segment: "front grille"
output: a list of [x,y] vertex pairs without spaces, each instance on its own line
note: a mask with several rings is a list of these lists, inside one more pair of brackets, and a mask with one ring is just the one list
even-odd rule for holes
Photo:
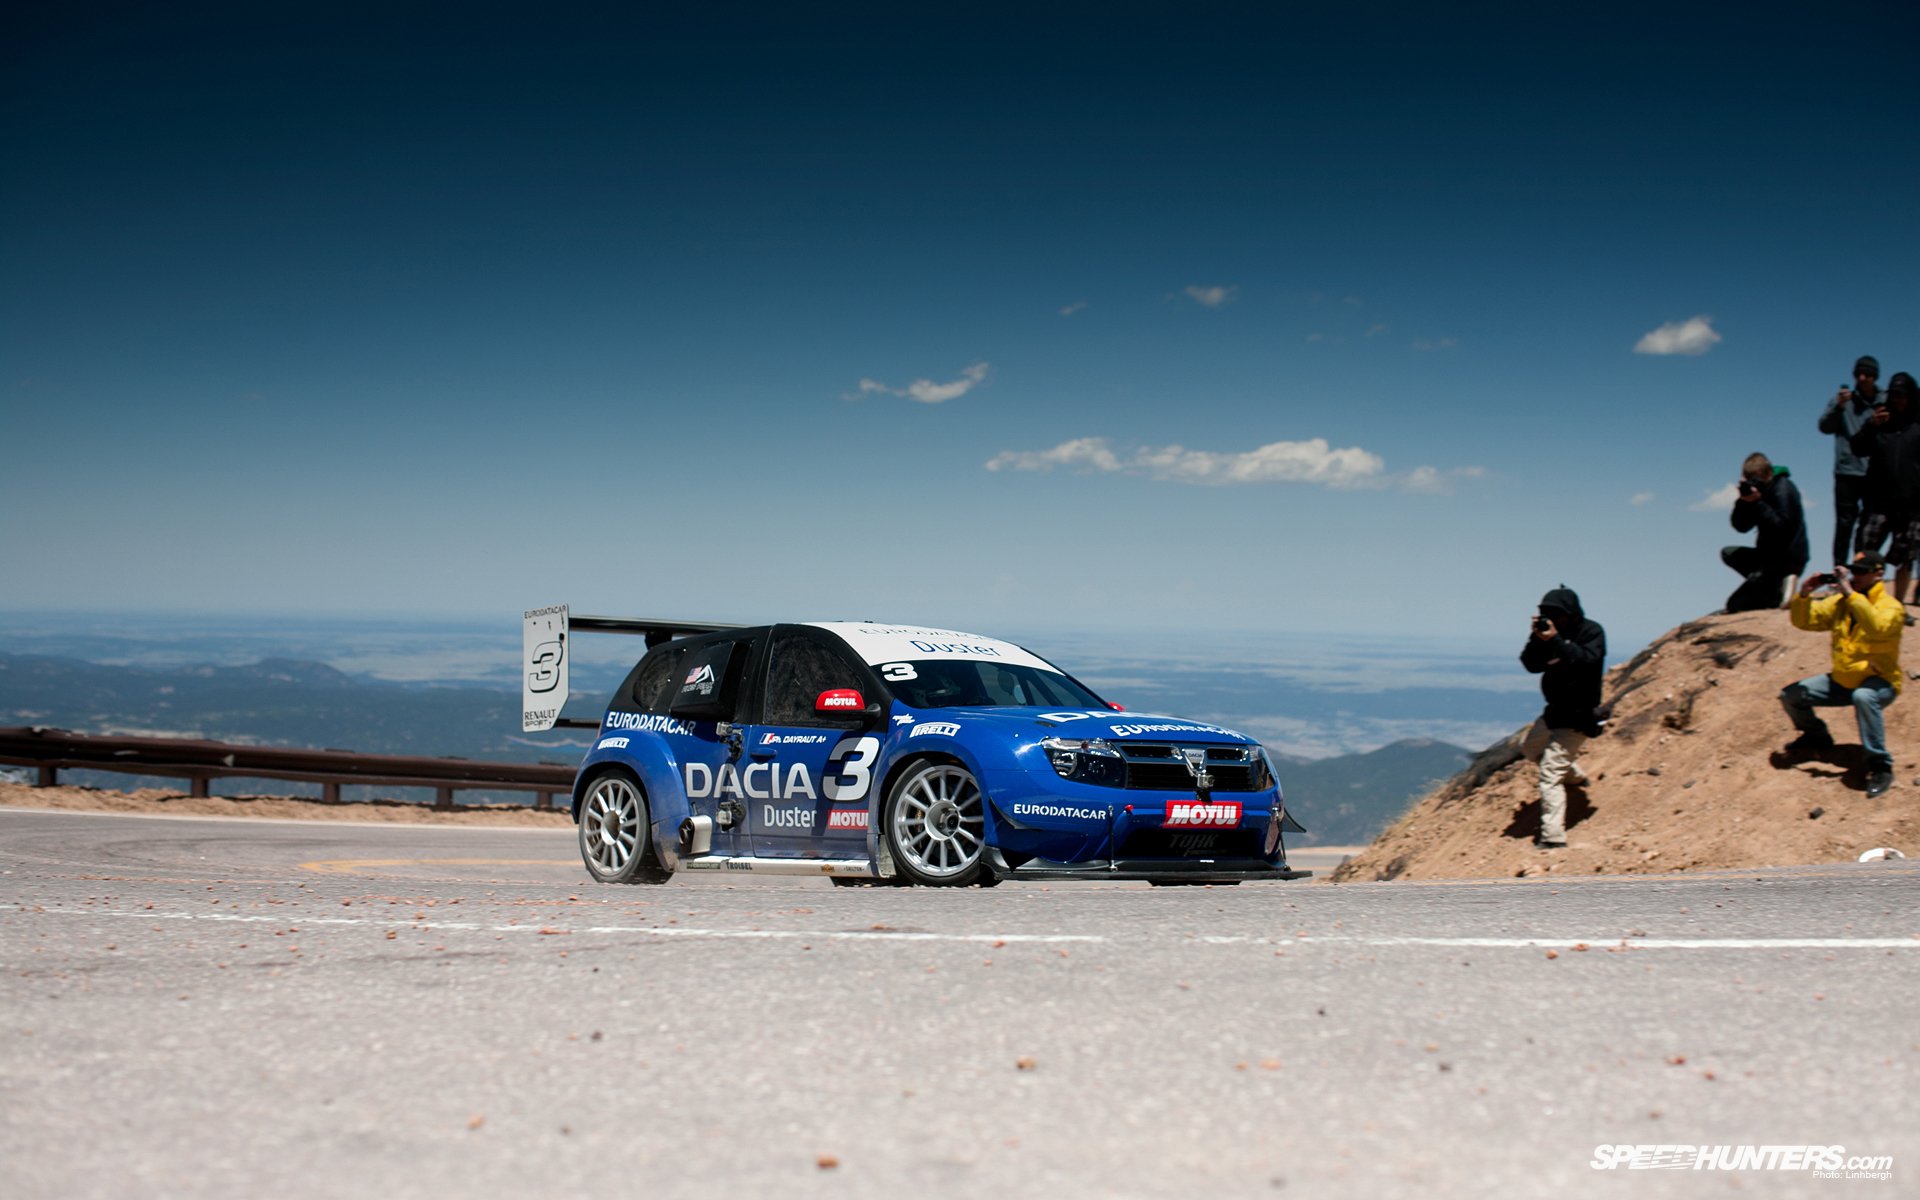
[[1138,829],[1125,838],[1119,852],[1121,858],[1258,858],[1262,856],[1263,831],[1256,829],[1217,830],[1192,831],[1161,828]]
[[[1194,792],[1196,782],[1179,754],[1180,750],[1194,748],[1168,743],[1124,743],[1116,743],[1127,765],[1125,788],[1131,789]],[[1213,792],[1247,792],[1256,790],[1257,748],[1235,746],[1206,746],[1207,772],[1213,776]]]

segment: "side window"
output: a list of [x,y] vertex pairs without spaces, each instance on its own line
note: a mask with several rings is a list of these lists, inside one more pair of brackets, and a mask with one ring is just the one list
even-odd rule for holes
[[638,711],[663,714],[667,712],[678,677],[674,672],[684,658],[685,647],[667,645],[648,655],[638,666],[630,690],[630,701]]
[[743,708],[752,708],[744,678],[758,642],[758,634],[726,640],[706,641],[688,648],[675,662],[675,672],[668,677],[667,711],[676,716],[700,720],[735,721]]
[[766,724],[785,726],[845,726],[859,723],[860,716],[829,717],[815,712],[814,705],[819,692],[839,688],[854,688],[866,692],[870,687],[866,671],[852,662],[846,655],[816,637],[793,631],[778,632],[771,646],[763,719]]

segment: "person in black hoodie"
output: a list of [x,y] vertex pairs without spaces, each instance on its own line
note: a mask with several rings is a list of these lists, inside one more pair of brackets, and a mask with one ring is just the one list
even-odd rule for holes
[[1801,499],[1786,467],[1773,465],[1766,455],[1756,452],[1745,459],[1730,519],[1734,531],[1744,533],[1758,528],[1755,546],[1725,546],[1720,553],[1724,564],[1743,576],[1744,582],[1727,598],[1725,611],[1736,612],[1781,608],[1789,598],[1786,581],[1804,570],[1810,553]]
[[1601,684],[1606,648],[1603,627],[1585,616],[1577,594],[1563,584],[1544,595],[1519,660],[1528,672],[1542,674],[1541,687],[1546,704],[1542,714],[1522,740],[1522,754],[1540,765],[1541,827],[1534,844],[1542,849],[1565,848],[1566,781],[1583,787],[1589,779],[1574,760],[1588,739],[1601,733]]
[[1893,539],[1884,557],[1898,566],[1891,594],[1903,603],[1908,601],[1913,558],[1920,549],[1920,420],[1915,408],[1915,380],[1907,372],[1894,373],[1871,417],[1850,440],[1854,451],[1868,460],[1864,516],[1856,536],[1856,552],[1879,552],[1881,540],[1891,533]]

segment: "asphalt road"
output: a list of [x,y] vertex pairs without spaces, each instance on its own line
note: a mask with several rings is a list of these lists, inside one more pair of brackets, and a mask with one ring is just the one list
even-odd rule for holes
[[[1141,885],[1026,884],[962,891],[830,887],[824,880],[683,876],[660,888],[610,888],[588,882],[564,833],[160,818],[0,810],[0,1194],[7,1197],[880,1196],[1914,1196],[1920,1181],[1920,868],[1904,863],[1649,878],[1152,889]],[[1595,1170],[1597,1145],[1840,1145],[1848,1156],[1893,1156],[1891,1180],[1818,1178],[1812,1170]]]

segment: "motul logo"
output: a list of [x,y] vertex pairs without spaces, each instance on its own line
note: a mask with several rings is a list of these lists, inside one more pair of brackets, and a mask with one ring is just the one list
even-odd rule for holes
[[1203,829],[1234,828],[1238,826],[1243,811],[1240,802],[1207,803],[1196,801],[1176,801],[1168,803],[1164,824],[1168,828]]
[[827,829],[866,830],[869,826],[869,813],[865,810],[831,810],[828,816]]

